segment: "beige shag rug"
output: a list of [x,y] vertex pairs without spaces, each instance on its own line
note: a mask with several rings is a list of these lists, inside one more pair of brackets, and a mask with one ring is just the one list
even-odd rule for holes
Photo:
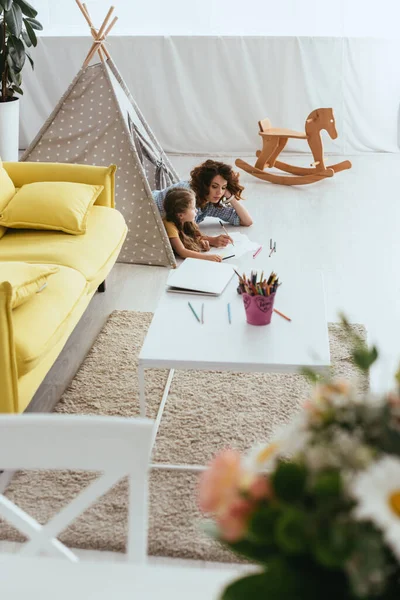
[[[175,463],[206,464],[217,451],[227,446],[244,450],[256,443],[268,440],[275,428],[288,421],[308,395],[310,388],[303,376],[294,374],[247,374],[191,371],[175,373],[157,440],[153,459],[158,462]],[[110,317],[71,384],[56,407],[57,413],[138,416],[137,358],[152,317],[151,313],[115,311]],[[196,506],[196,474],[184,472],[155,471],[151,473],[149,553],[153,555],[231,562],[239,560],[201,531],[201,516]],[[70,547],[124,552],[125,542],[127,495],[125,482],[122,481],[86,512],[61,535],[61,540]],[[97,475],[85,472],[18,472],[7,490],[7,495],[41,523],[45,522]],[[356,371],[350,360],[349,342],[338,324],[329,324],[329,331],[332,362],[336,376],[355,379]],[[152,369],[146,373],[146,395],[148,403],[148,416],[155,417],[168,372]],[[0,523],[0,539],[19,540],[24,539],[8,524]],[[367,377],[359,380],[360,389],[368,389]],[[354,324],[356,331],[365,337],[365,327]]]

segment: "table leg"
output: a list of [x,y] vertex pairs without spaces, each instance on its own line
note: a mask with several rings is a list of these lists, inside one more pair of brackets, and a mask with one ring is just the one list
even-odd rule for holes
[[152,445],[154,445],[156,436],[159,428],[164,409],[173,377],[174,373],[174,369],[170,369],[163,395],[159,407],[153,430],[153,438]]
[[139,395],[140,417],[146,417],[146,408],[145,389],[144,366],[139,363],[138,366],[138,377]]

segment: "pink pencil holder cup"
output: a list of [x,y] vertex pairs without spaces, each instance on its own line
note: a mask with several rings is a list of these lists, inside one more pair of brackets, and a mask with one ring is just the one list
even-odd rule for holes
[[275,293],[268,296],[257,295],[253,296],[246,293],[242,294],[247,323],[254,325],[266,325],[270,323],[272,315],[275,296]]

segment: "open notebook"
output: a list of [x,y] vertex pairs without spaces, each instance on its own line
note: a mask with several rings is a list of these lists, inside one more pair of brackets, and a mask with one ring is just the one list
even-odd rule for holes
[[234,269],[232,264],[218,263],[200,259],[187,258],[178,268],[170,273],[167,282],[167,291],[169,292],[207,295],[218,296],[223,292],[234,275]]

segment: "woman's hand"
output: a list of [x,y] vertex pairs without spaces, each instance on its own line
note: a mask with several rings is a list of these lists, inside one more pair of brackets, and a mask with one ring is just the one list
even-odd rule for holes
[[204,259],[207,260],[215,262],[222,262],[222,257],[218,255],[213,255],[213,254],[211,255],[203,256]]
[[218,247],[226,247],[229,243],[233,243],[233,241],[231,237],[227,235],[223,234],[221,234],[221,235],[213,237],[209,237],[209,242],[211,246]]
[[210,250],[210,245],[209,241],[205,239],[201,239],[200,242],[201,245],[204,251],[206,251]]

